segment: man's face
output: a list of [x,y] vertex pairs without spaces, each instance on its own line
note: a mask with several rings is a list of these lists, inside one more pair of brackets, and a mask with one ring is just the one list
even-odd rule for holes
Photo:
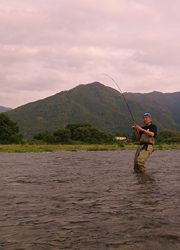
[[143,116],[143,121],[146,126],[148,126],[152,123],[151,122],[152,119],[147,116]]

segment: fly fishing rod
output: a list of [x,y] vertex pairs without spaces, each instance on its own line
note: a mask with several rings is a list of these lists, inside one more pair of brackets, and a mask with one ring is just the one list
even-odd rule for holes
[[133,122],[134,125],[135,121],[129,106],[124,95],[116,81],[110,76],[106,74],[100,74],[98,75],[103,75],[109,77],[116,85],[120,93],[120,95],[121,93],[125,102],[129,112]]

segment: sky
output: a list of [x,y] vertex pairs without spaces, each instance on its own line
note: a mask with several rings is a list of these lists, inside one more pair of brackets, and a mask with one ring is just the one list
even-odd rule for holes
[[0,106],[15,108],[22,105],[39,100],[63,91],[69,90],[81,84],[86,84],[98,81],[107,86],[117,89],[115,83],[109,78],[100,74],[107,74],[117,82],[122,92],[133,92],[148,93],[154,91],[159,91],[165,93],[180,92],[180,17],[179,13],[180,5],[180,0],[15,0],[0,0]]

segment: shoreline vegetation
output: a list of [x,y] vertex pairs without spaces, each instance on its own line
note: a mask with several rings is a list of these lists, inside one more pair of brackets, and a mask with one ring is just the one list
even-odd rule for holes
[[[23,153],[32,152],[36,153],[45,152],[69,151],[75,152],[82,151],[88,152],[89,151],[112,151],[131,150],[136,150],[138,146],[138,144],[134,143],[126,143],[116,144],[118,143],[107,145],[109,144],[84,144],[70,145],[60,144],[56,145],[48,144],[34,144],[32,145],[27,143],[25,144],[16,144],[4,145],[0,145],[0,152],[15,153]],[[180,150],[180,143],[176,143],[178,144],[155,144],[154,147],[154,151],[159,150]]]
[[[114,132],[105,132],[101,131],[97,128],[88,123],[71,123],[62,128],[57,129],[53,133],[49,131],[43,131],[39,132],[30,139],[24,139],[24,135],[20,133],[20,130],[18,124],[12,120],[6,115],[2,112],[0,115],[0,152],[18,153],[35,152],[43,152],[66,151],[109,151],[132,150],[136,150],[139,143],[137,142],[134,131],[130,134],[123,132],[118,131]],[[154,150],[180,150],[180,131],[176,131],[164,129],[158,133],[158,135],[155,146],[154,145]]]

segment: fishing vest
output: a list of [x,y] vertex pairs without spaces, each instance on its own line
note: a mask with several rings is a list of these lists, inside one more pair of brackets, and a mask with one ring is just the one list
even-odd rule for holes
[[145,143],[150,144],[154,145],[155,141],[155,138],[151,136],[146,135],[148,134],[143,133],[141,136],[140,140],[140,144],[147,144]]

